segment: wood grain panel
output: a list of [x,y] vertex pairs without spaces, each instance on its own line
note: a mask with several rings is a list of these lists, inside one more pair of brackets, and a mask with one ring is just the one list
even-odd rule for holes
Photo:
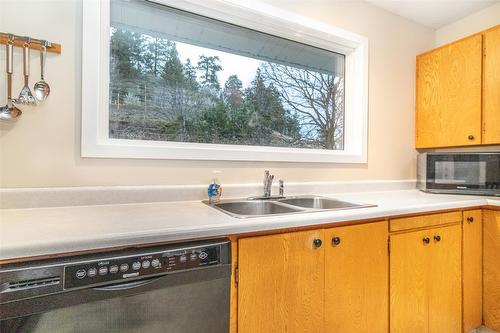
[[463,212],[462,239],[462,279],[463,301],[463,332],[468,333],[482,324],[482,219],[481,210],[470,210]]
[[[432,229],[431,242],[430,246],[431,250],[431,258],[429,268],[429,282],[428,287],[429,291],[428,295],[429,307],[429,333],[458,332],[462,332],[462,283],[461,249],[462,231],[460,225],[456,225],[447,227]],[[439,241],[435,241],[434,237],[440,237]]]
[[237,278],[238,258],[238,241],[236,237],[230,237],[231,243],[231,264],[232,270],[231,275],[230,300],[230,333],[237,333],[238,329],[237,323],[238,297],[237,293],[238,291],[237,286],[237,282],[238,276]]
[[500,144],[500,24],[494,29],[486,31],[484,35],[484,47],[483,80],[483,137],[482,142],[485,144]]
[[484,210],[483,213],[483,312],[484,322],[486,326],[500,332],[500,211]]
[[390,236],[390,333],[427,333],[429,328],[428,324],[429,310],[428,306],[429,280],[429,274],[428,265],[430,261],[431,249],[431,245],[424,245],[422,241],[423,237],[430,237],[429,231],[417,231],[413,232],[405,233]]
[[[325,326],[327,332],[388,333],[388,251],[387,247],[388,235],[388,228],[387,221],[335,228],[325,230]],[[337,245],[333,244],[332,239],[337,236],[341,242]]]
[[317,230],[239,239],[238,257],[239,265],[238,300],[238,333],[275,333],[289,332],[314,333],[323,332],[324,324],[324,245],[317,249],[313,245],[313,239],[323,239],[323,230]]
[[458,223],[462,221],[462,213],[459,211],[452,211],[454,212],[441,213],[407,217],[402,218],[390,219],[390,232],[414,229],[447,224],[454,223]]
[[[422,148],[456,146],[476,145],[481,143],[481,109],[482,67],[482,35],[475,35],[446,46],[424,54],[417,57],[416,133],[416,148]],[[468,138],[472,135],[473,139]]]

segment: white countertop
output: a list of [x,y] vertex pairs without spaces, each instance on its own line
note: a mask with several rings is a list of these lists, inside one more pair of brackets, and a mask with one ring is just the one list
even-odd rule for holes
[[416,190],[336,194],[326,196],[350,201],[374,204],[378,207],[276,216],[242,219],[234,218],[197,201],[167,202],[43,208],[15,209],[0,209],[0,260],[131,245],[223,236],[241,233],[349,221],[441,210],[489,205],[500,206],[500,198],[491,198],[476,196],[442,195],[424,193]]

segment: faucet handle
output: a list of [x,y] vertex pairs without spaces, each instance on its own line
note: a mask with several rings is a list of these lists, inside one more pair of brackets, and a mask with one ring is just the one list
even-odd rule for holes
[[279,196],[282,197],[284,196],[284,182],[281,178],[279,181]]

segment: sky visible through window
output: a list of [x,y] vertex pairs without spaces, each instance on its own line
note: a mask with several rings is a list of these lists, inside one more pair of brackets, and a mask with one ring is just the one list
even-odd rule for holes
[[262,61],[229,53],[211,49],[209,49],[185,43],[177,42],[176,44],[180,59],[184,64],[188,58],[192,62],[196,62],[200,54],[205,54],[209,56],[218,56],[222,64],[224,64],[222,70],[217,73],[220,82],[224,82],[225,83],[230,75],[236,74],[242,82],[243,88],[247,88],[255,77],[256,70],[265,62]]

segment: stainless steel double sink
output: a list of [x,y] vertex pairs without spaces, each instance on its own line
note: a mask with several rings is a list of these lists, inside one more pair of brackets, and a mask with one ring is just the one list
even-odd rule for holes
[[210,206],[236,218],[244,218],[259,217],[273,215],[280,215],[304,213],[323,211],[340,210],[362,208],[371,207],[375,207],[376,205],[349,202],[321,196],[300,196],[276,198],[253,198],[245,199],[223,200],[211,206],[207,201],[202,201]]

